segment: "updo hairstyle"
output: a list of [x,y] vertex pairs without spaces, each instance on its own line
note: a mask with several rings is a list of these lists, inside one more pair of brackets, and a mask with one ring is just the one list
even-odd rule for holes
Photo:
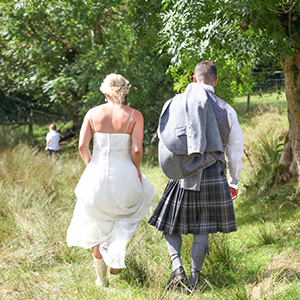
[[104,94],[106,94],[112,102],[120,106],[121,106],[124,99],[124,96],[129,92],[130,84],[129,86],[129,81],[125,79],[122,75],[112,73],[108,75],[107,75],[105,79],[103,81],[100,87],[100,91]]

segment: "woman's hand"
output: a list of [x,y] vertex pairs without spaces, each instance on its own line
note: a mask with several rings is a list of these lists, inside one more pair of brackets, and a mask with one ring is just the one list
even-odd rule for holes
[[138,177],[141,181],[142,175],[142,174],[140,170],[138,170]]

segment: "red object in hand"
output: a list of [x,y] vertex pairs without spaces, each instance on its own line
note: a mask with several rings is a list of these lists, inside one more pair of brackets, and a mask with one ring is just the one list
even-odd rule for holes
[[237,198],[237,196],[238,190],[231,187],[230,186],[230,191],[232,199],[233,200]]

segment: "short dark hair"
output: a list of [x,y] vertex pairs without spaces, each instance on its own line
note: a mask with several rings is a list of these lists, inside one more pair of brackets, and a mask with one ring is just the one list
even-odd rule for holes
[[203,82],[203,83],[212,85],[215,81],[217,78],[217,70],[216,66],[212,62],[208,60],[204,60],[204,61],[198,63],[195,68],[194,73],[195,78],[196,76],[197,81]]
[[52,130],[56,130],[56,124],[54,123],[53,122],[50,126],[50,127]]

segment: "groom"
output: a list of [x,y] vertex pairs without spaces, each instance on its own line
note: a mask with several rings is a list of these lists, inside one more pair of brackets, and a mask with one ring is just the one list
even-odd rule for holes
[[[227,103],[218,97],[214,92],[214,88],[217,83],[217,67],[211,62],[206,60],[197,64],[194,71],[194,83],[189,84],[184,93],[175,97],[166,103],[162,111],[158,132],[160,140],[159,153],[159,158],[162,169],[169,179],[162,197],[149,221],[150,225],[154,226],[165,234],[166,241],[172,264],[172,272],[167,285],[188,284],[191,291],[197,287],[199,274],[206,256],[209,252],[209,234],[218,232],[229,233],[236,230],[233,200],[237,197],[239,177],[242,167],[243,145],[243,138],[242,133],[235,110]],[[193,244],[191,250],[191,258],[190,275],[188,279],[181,262],[181,256],[182,234],[193,234]],[[228,166],[228,181],[225,173]],[[227,157],[227,168],[225,156],[224,152]],[[178,112],[179,116],[175,116]]]

